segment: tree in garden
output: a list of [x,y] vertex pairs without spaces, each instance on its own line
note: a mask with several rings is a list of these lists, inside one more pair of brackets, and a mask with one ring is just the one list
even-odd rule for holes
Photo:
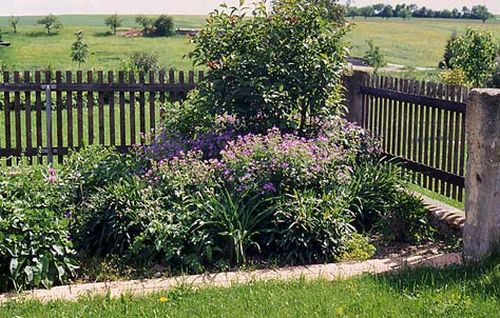
[[369,17],[371,17],[375,15],[375,8],[374,10],[373,6],[365,6],[360,9],[360,13],[365,19],[365,20]]
[[233,115],[240,121],[242,129],[255,132],[265,132],[272,127],[277,127],[285,131],[297,131],[302,134],[312,133],[321,126],[322,121],[341,113],[342,87],[342,74],[345,69],[347,52],[343,38],[348,29],[345,25],[331,22],[328,17],[328,9],[324,5],[298,0],[279,0],[274,3],[272,13],[267,11],[265,2],[258,2],[251,12],[252,19],[247,18],[249,9],[239,8],[229,8],[225,6],[220,10],[212,12],[207,20],[207,25],[193,41],[197,48],[189,55],[197,65],[207,66],[209,70],[204,82],[200,85],[198,96],[193,102],[214,115]]
[[409,9],[407,8],[403,8],[399,11],[398,16],[404,20],[409,20],[412,15]]
[[136,23],[141,26],[142,26],[144,34],[148,32],[148,31],[153,25],[154,21],[152,18],[145,16],[140,16],[136,17]]
[[18,17],[16,17],[12,15],[11,16],[9,19],[9,22],[14,33],[17,33],[17,28],[19,21]]
[[81,30],[75,33],[76,41],[72,44],[71,49],[71,57],[73,62],[77,62],[78,64],[79,69],[81,65],[81,64],[86,62],[88,57],[89,49],[88,45],[84,42],[84,34],[83,30]]
[[489,19],[494,17],[492,13],[490,13],[487,7],[483,5],[475,5],[477,6],[473,6],[471,10],[471,14],[473,18],[482,20],[483,24],[484,23]]
[[49,35],[52,35],[52,30],[56,30],[61,28],[62,24],[56,16],[52,14],[50,14],[40,19],[36,22],[40,25],[43,25]]
[[116,13],[106,18],[105,23],[106,26],[110,27],[114,35],[116,35],[117,31],[118,28],[122,26],[122,20]]
[[463,71],[469,83],[477,87],[483,87],[495,68],[499,46],[496,42],[495,38],[491,32],[487,30],[474,28],[468,28],[465,34],[453,41],[452,48],[452,55],[451,62],[454,67],[459,68]]
[[393,10],[391,5],[386,5],[383,9],[381,13],[380,14],[381,17],[387,19],[393,17]]
[[380,51],[380,47],[374,45],[374,44],[373,40],[368,40],[367,42],[368,46],[368,50],[365,53],[365,54],[364,58],[368,65],[374,67],[374,71],[375,75],[377,73],[379,68],[383,67],[388,63],[386,63],[384,54]]
[[175,33],[173,18],[169,16],[165,15],[160,15],[154,22],[155,33],[159,36],[164,36],[166,37],[174,35]]

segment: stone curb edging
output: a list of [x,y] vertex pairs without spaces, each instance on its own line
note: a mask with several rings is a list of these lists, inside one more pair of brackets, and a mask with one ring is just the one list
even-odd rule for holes
[[421,198],[424,205],[429,211],[431,221],[437,228],[446,232],[452,232],[461,236],[463,234],[466,218],[465,212],[461,210],[434,199],[428,197],[419,193],[414,193],[417,197]]
[[38,289],[18,294],[0,294],[0,304],[8,301],[27,300],[38,300],[44,302],[55,300],[76,300],[82,296],[103,295],[109,295],[114,298],[124,294],[128,295],[141,296],[170,289],[183,284],[199,288],[206,287],[227,287],[237,284],[243,284],[258,281],[281,280],[290,280],[304,278],[309,280],[320,279],[332,280],[343,279],[367,273],[378,274],[402,269],[426,266],[441,267],[454,264],[459,264],[463,261],[460,253],[426,256],[403,257],[388,259],[377,259],[354,263],[342,263],[291,267],[274,270],[270,269],[247,272],[234,272],[153,279],[84,284],[55,287],[49,290]]

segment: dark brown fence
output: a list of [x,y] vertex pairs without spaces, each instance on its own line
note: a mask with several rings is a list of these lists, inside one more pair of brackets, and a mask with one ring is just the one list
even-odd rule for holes
[[0,85],[0,104],[2,112],[0,116],[0,158],[6,158],[5,162],[9,165],[17,158],[24,156],[30,162],[50,162],[53,155],[60,164],[70,149],[78,149],[84,146],[96,143],[114,147],[120,151],[127,151],[131,146],[145,142],[143,136],[157,128],[162,106],[169,102],[184,98],[188,92],[194,88],[198,80],[203,77],[203,72],[159,72],[155,73],[111,72],[56,72],[25,72],[3,73],[3,81]]
[[359,88],[363,97],[362,124],[374,134],[381,137],[383,149],[389,158],[396,158],[406,168],[414,172],[413,177],[416,183],[428,189],[458,200],[463,202],[466,155],[465,114],[468,90],[464,87],[430,83],[387,77],[372,76],[367,78],[366,83]]

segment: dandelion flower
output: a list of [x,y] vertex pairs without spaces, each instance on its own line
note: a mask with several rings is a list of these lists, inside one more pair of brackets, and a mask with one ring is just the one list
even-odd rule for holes
[[166,302],[170,299],[167,298],[169,297],[163,296],[159,298],[159,301],[162,302]]

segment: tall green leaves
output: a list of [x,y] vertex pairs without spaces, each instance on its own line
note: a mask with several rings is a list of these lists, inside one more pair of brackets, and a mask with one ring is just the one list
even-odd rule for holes
[[71,57],[73,62],[77,62],[78,64],[79,69],[81,65],[81,64],[86,62],[88,58],[89,51],[89,47],[84,41],[84,34],[83,29],[75,33],[76,38],[74,43],[72,44],[71,49]]
[[273,208],[269,207],[270,199],[265,199],[258,195],[251,195],[248,193],[237,194],[222,188],[221,192],[213,193],[208,192],[202,193],[194,200],[196,206],[208,216],[207,221],[200,222],[200,229],[208,230],[215,239],[221,239],[226,242],[231,258],[236,260],[237,265],[246,262],[246,253],[249,248],[253,247],[260,251],[260,245],[256,237],[260,234],[270,231],[270,218],[273,212]]

